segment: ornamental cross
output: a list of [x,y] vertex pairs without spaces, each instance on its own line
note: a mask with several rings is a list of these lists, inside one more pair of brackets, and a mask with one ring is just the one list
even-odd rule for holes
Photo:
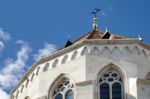
[[95,15],[94,16],[93,23],[93,27],[95,31],[98,25],[97,24],[98,20],[97,17],[97,13],[102,9],[99,9],[95,8],[95,9],[91,14]]

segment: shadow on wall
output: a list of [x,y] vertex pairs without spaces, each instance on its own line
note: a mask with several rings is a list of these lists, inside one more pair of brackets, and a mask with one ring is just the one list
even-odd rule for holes
[[128,94],[127,95],[126,99],[137,99],[135,96]]

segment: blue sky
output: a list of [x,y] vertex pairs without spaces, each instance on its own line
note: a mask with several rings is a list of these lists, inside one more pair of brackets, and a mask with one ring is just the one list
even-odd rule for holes
[[[5,97],[4,99],[8,98],[9,93],[11,89],[16,83],[18,80],[20,75],[22,75],[35,60],[44,54],[52,52],[64,46],[67,40],[69,35],[72,40],[74,40],[88,32],[92,30],[92,17],[91,12],[94,8],[98,8],[102,9],[98,16],[99,20],[99,24],[98,26],[99,30],[103,30],[107,27],[109,31],[113,33],[131,37],[138,37],[139,33],[146,43],[150,43],[150,38],[149,40],[150,32],[150,27],[149,29],[150,23],[150,0],[0,0],[0,61],[0,96]],[[11,79],[16,79],[13,84]]]

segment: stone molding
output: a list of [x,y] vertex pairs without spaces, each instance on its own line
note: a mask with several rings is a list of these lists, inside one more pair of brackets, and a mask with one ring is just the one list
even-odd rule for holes
[[[114,53],[124,51],[128,53],[133,52],[133,51],[138,55],[144,55],[146,59],[149,55],[150,57],[150,46],[146,44],[145,45],[142,41],[136,40],[127,40],[129,39],[123,40],[90,40],[92,39],[88,40],[84,39],[86,40],[81,40],[81,41],[74,44],[73,45],[55,52],[51,55],[49,55],[39,60],[32,65],[30,70],[28,71],[26,75],[22,77],[22,78],[14,89],[12,90],[11,95],[15,93],[13,92],[18,92],[18,88],[20,90],[21,88],[19,87],[23,86],[22,84],[34,73],[39,65],[40,64],[47,63],[45,62],[54,60],[54,64],[57,59],[59,63],[62,63],[62,60],[65,60],[65,62],[64,64],[68,62],[68,60],[68,57],[74,57],[72,56],[75,52],[79,55],[76,55],[76,57],[70,60],[69,61],[71,61],[75,59],[77,57],[82,56],[86,54],[98,55],[102,53],[102,54],[109,53]],[[79,83],[79,85],[83,85],[88,83],[89,82],[85,82],[83,83]],[[62,56],[65,58],[67,57],[67,58],[67,59],[58,59]],[[90,48],[86,45],[92,45],[92,48]],[[125,46],[122,49],[118,46]],[[134,45],[135,46],[131,48],[130,45]],[[67,54],[69,53],[73,53],[69,56]],[[57,63],[56,66],[57,68]],[[110,46],[112,47],[109,47]]]

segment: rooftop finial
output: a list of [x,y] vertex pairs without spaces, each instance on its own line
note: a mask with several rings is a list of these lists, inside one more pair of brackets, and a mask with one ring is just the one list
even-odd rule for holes
[[95,9],[92,13],[94,15],[93,22],[93,27],[95,31],[98,25],[97,24],[98,20],[97,17],[97,13],[101,10],[96,8]]
[[140,35],[139,33],[138,35],[138,40],[143,41],[143,39]]
[[108,32],[108,28],[106,26],[105,31],[106,34]]

